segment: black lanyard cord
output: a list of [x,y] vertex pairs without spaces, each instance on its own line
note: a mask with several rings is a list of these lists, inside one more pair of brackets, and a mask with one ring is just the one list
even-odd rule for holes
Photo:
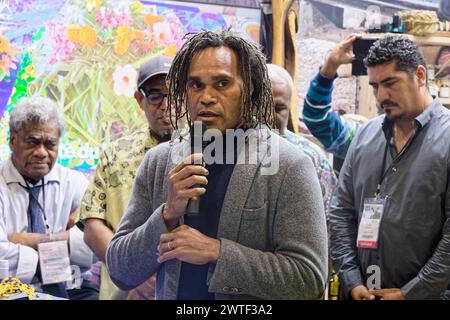
[[392,131],[393,125],[390,130],[390,132],[387,137],[386,145],[384,154],[382,168],[379,181],[375,195],[376,198],[379,198],[381,190],[381,186],[384,179],[391,168],[397,163],[398,163],[405,153],[407,148],[412,144],[417,135],[417,131],[414,131],[413,135],[402,149],[393,160],[390,166],[386,169],[387,153],[389,146],[390,141],[392,137]]
[[382,169],[380,175],[379,181],[375,195],[378,198],[380,196],[381,188],[382,183],[388,171],[388,170],[385,171],[386,162],[388,147],[389,149],[389,142],[391,134],[390,136],[389,134],[385,149],[383,159]]

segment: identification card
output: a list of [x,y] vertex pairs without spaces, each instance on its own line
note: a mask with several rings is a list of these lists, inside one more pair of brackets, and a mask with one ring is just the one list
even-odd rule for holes
[[376,249],[378,245],[379,230],[383,213],[385,201],[384,199],[370,198],[366,198],[364,201],[364,207],[358,230],[357,243],[357,247],[362,248],[367,248]]
[[43,284],[50,284],[62,282],[71,281],[72,279],[69,255],[68,252],[68,245],[66,240],[62,241],[48,242],[38,244],[38,248],[40,264],[40,268],[42,277]]

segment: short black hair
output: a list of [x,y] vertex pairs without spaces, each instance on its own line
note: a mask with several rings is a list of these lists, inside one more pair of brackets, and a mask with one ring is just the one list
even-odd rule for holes
[[367,55],[364,61],[365,66],[368,68],[394,61],[396,62],[396,70],[408,72],[410,74],[414,73],[419,65],[426,67],[425,61],[416,44],[406,36],[400,35],[388,35],[378,40],[371,46]]

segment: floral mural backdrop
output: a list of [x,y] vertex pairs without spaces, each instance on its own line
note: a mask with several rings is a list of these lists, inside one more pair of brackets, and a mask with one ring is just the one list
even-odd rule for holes
[[193,2],[173,1],[79,0],[0,0],[0,161],[6,160],[10,153],[8,145],[9,115],[20,98],[37,94],[52,97],[65,114],[66,129],[60,145],[59,163],[90,174],[98,161],[99,151],[111,141],[134,130],[145,126],[145,119],[133,97],[138,68],[147,59],[158,54],[173,56],[183,43],[183,34],[204,29],[213,30],[228,26],[257,42],[259,38],[260,22],[259,10],[215,5],[200,5]]

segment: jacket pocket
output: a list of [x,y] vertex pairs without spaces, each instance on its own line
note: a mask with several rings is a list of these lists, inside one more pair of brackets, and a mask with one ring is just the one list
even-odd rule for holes
[[263,206],[254,209],[252,208],[243,208],[242,213],[242,219],[250,221],[257,220],[262,217],[265,217],[266,215],[267,206],[267,202],[264,202]]
[[252,248],[262,250],[266,249],[268,241],[268,222],[267,203],[264,203],[264,205],[258,208],[244,208],[242,211],[240,228],[239,231],[238,242],[243,245]]

